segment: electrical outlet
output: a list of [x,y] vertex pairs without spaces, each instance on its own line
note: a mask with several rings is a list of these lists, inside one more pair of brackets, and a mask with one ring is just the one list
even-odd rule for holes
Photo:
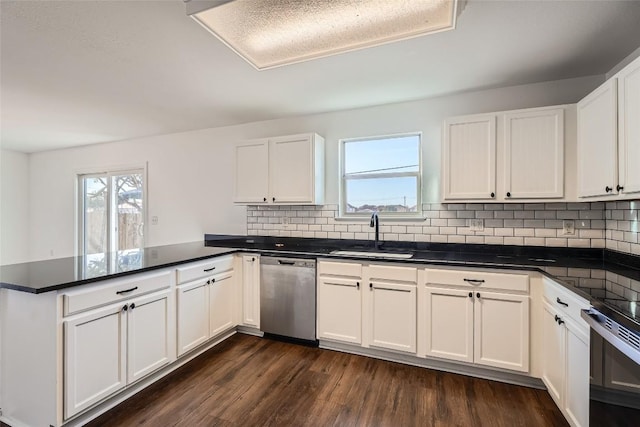
[[151,224],[154,225],[158,225],[158,216],[152,216],[151,220]]
[[572,220],[563,220],[563,235],[575,235],[575,222]]
[[281,218],[281,223],[284,224],[290,224],[290,218],[285,216]]
[[470,231],[478,232],[479,231],[483,231],[484,229],[484,223],[483,219],[470,219],[469,222]]

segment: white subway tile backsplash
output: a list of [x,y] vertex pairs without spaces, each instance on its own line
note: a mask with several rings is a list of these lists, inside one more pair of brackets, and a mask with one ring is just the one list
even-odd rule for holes
[[[380,227],[381,239],[409,241],[550,246],[564,246],[580,248],[609,248],[640,255],[640,245],[638,217],[639,202],[577,203],[450,204],[430,203],[423,204],[423,220],[411,222],[382,218]],[[351,221],[341,218],[337,221],[338,205],[312,206],[263,206],[247,206],[247,235],[262,235],[343,239],[372,239],[373,231],[363,220]],[[470,231],[468,219],[484,219],[484,230],[477,232]],[[576,231],[574,235],[563,235],[563,220],[574,220]],[[282,224],[282,218],[288,218],[291,224]]]
[[504,240],[504,244],[507,245],[516,245],[520,246],[524,245],[524,237],[505,237]]
[[535,229],[535,237],[542,237],[547,238],[556,237],[556,233],[557,234],[555,229],[551,229],[537,228],[539,229]]
[[567,239],[565,238],[545,238],[545,246],[558,247],[567,247]]

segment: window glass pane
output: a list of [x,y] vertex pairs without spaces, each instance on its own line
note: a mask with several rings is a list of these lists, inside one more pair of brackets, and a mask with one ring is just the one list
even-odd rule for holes
[[116,197],[115,204],[116,222],[115,226],[117,231],[116,244],[115,248],[118,252],[118,270],[121,271],[130,267],[136,267],[140,262],[140,251],[143,247],[143,227],[144,223],[143,188],[143,175],[140,173],[131,173],[127,174],[116,175],[112,177],[112,183]]
[[415,172],[419,171],[419,135],[410,135],[406,136],[378,139],[345,142],[344,151],[344,172],[348,174],[371,173],[378,173]]
[[375,210],[382,212],[417,212],[417,177],[396,177],[393,178],[351,179],[347,179],[345,185],[345,190],[346,204],[345,202],[346,213],[356,213],[371,212]]
[[108,181],[106,176],[100,177],[84,177],[82,180],[83,196],[83,236],[84,256],[85,270],[89,277],[99,275],[106,270],[106,254],[108,251],[108,233],[107,198],[108,190],[107,185]]

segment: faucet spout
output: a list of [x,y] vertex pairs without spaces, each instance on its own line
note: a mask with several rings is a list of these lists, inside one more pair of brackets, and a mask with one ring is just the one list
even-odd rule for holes
[[370,223],[370,227],[374,227],[375,231],[374,236],[375,234],[374,243],[374,247],[376,250],[380,249],[381,245],[379,239],[379,219],[377,211],[374,211],[371,216]]

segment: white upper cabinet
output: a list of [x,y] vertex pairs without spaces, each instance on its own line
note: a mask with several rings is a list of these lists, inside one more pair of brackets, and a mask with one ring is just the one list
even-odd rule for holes
[[635,194],[636,198],[640,190],[640,145],[640,57],[618,73],[618,94],[619,144],[619,191],[624,194]]
[[235,148],[235,171],[234,202],[244,204],[307,204],[311,205],[324,203],[324,139],[315,133],[295,135],[249,141],[238,144]]
[[615,78],[607,81],[577,104],[578,124],[578,197],[588,197],[612,195],[616,192],[617,176],[617,81]]
[[555,106],[451,118],[444,121],[442,178],[444,201],[497,201],[501,202],[535,200],[554,200],[566,198],[565,183],[565,141],[568,135],[565,128],[565,113],[574,111],[572,106]]
[[640,87],[640,57],[632,62],[578,103],[578,196],[582,198],[615,199],[623,199],[636,198],[640,192],[640,170],[637,166],[640,162]]
[[235,159],[234,202],[247,204],[252,203],[266,203],[269,192],[268,184],[269,172],[268,167],[269,141],[266,139],[244,142],[235,146]]
[[489,115],[478,115],[454,118],[446,120],[444,126],[444,143],[443,148],[444,174],[443,178],[444,188],[444,196],[446,200],[467,199],[473,199],[486,200],[495,197],[496,172],[495,168],[496,156],[496,117],[493,113]]
[[504,147],[505,183],[506,197],[514,199],[545,198],[562,198],[564,194],[564,111],[561,107],[551,109],[538,109],[507,113],[504,117],[504,130],[505,142]]

